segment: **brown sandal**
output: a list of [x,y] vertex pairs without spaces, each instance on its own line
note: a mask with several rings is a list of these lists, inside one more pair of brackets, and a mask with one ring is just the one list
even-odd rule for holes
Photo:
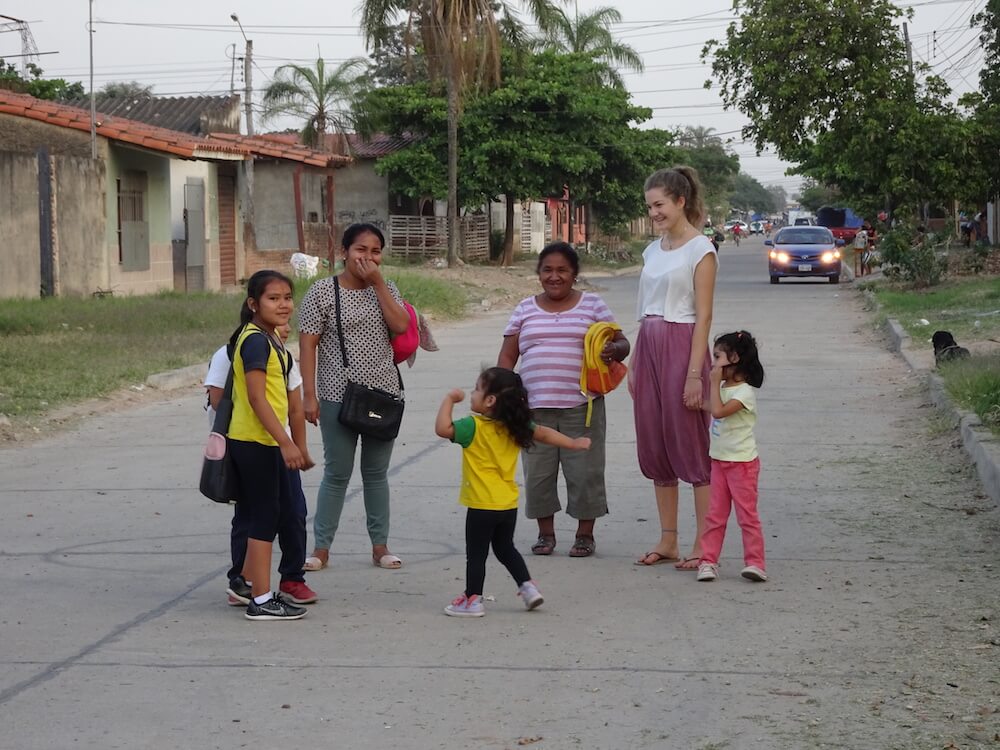
[[556,540],[555,536],[544,535],[540,535],[535,543],[531,548],[532,553],[535,555],[546,556],[552,554],[556,546]]
[[596,550],[596,542],[593,536],[577,536],[574,543],[571,548],[569,554],[570,557],[590,557]]

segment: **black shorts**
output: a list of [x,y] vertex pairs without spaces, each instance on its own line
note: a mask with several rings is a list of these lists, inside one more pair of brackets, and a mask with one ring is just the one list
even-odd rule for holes
[[237,470],[239,485],[239,502],[249,514],[249,538],[272,543],[277,534],[280,518],[283,513],[295,513],[295,499],[292,492],[289,472],[278,447],[252,442],[228,439],[227,443]]

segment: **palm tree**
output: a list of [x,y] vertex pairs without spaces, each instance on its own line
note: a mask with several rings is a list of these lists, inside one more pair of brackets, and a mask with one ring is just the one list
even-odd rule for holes
[[679,145],[689,148],[700,149],[715,145],[722,145],[722,139],[717,135],[712,135],[716,128],[703,126],[687,126],[678,135],[678,141]]
[[315,147],[322,144],[324,136],[332,126],[333,131],[347,133],[351,126],[350,107],[363,81],[369,64],[365,58],[358,57],[349,59],[338,65],[331,73],[327,71],[324,60],[320,57],[313,68],[307,66],[288,64],[279,67],[263,95],[264,117],[265,121],[282,114],[291,115],[306,121],[301,133],[303,143]]
[[600,7],[591,12],[571,18],[559,8],[552,8],[542,27],[543,35],[539,42],[540,46],[563,53],[580,53],[589,54],[606,67],[605,83],[624,88],[624,84],[616,68],[623,68],[640,73],[645,68],[640,54],[631,46],[616,40],[611,31],[611,26],[622,21],[621,13],[615,7]]
[[[397,17],[405,17],[404,43],[409,50],[419,45],[424,56],[431,80],[444,81],[447,96],[448,144],[448,265],[458,263],[458,209],[457,186],[458,162],[458,123],[464,97],[470,89],[494,85],[500,79],[501,26],[506,38],[512,38],[510,26],[515,17],[510,3],[494,0],[363,0],[361,7],[361,28],[368,46],[377,50],[385,43]],[[541,26],[553,9],[548,0],[521,0]]]

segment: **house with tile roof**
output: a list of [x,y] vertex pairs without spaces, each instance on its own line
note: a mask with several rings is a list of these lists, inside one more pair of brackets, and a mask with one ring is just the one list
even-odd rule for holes
[[[333,245],[333,169],[349,164],[351,158],[234,134],[200,135],[100,112],[96,122],[97,159],[91,159],[90,110],[0,90],[0,177],[10,198],[0,198],[0,230],[7,240],[0,256],[0,297],[103,293],[138,294],[170,289],[215,289],[235,284],[262,266],[289,268],[290,253],[313,248],[328,251]],[[312,205],[322,231],[306,232],[307,209]]]

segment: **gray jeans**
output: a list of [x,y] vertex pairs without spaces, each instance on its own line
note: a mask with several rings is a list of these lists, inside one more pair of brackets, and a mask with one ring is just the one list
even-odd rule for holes
[[570,437],[591,437],[592,445],[589,451],[571,451],[537,443],[529,450],[522,452],[526,496],[525,507],[526,516],[531,519],[546,518],[561,510],[557,487],[558,473],[561,465],[567,489],[567,514],[576,520],[592,520],[608,514],[605,480],[605,452],[606,430],[605,399],[597,398],[594,402],[590,427],[585,427],[587,404],[567,409],[533,409],[532,414],[536,424],[550,427]]
[[389,531],[389,488],[387,476],[394,441],[383,441],[358,434],[340,424],[338,420],[341,404],[337,402],[320,400],[320,423],[324,452],[324,471],[318,494],[314,518],[314,548],[329,549],[339,525],[348,486],[353,471],[357,441],[361,438],[361,471],[368,532],[372,545],[383,545],[387,543]]

